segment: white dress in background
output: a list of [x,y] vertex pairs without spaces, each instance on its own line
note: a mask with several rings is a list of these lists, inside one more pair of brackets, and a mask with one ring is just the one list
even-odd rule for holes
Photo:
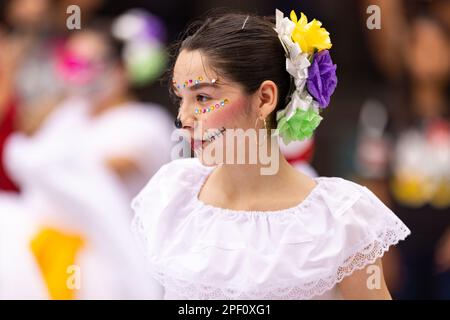
[[[81,235],[86,243],[74,262],[80,266],[82,284],[75,297],[81,299],[112,299],[147,298],[152,296],[151,283],[142,268],[143,262],[133,240],[129,227],[132,214],[129,204],[131,198],[147,181],[159,168],[170,160],[171,142],[169,138],[173,125],[169,116],[158,106],[133,103],[129,106],[112,109],[94,118],[89,116],[90,106],[85,100],[69,99],[51,114],[37,133],[31,137],[15,133],[7,142],[5,153],[5,162],[11,176],[21,186],[21,194],[0,193],[0,229],[2,242],[0,248],[0,299],[44,298],[49,298],[37,264],[30,248],[30,242],[41,228],[50,227],[66,232],[73,232]],[[120,179],[106,165],[107,158],[126,157],[132,159],[138,167],[138,172],[124,180]]]
[[149,272],[160,282],[161,299],[342,299],[337,285],[344,277],[382,257],[389,247],[406,238],[410,231],[374,194],[365,187],[338,177],[314,177],[317,184],[307,198],[298,205],[289,209],[273,211],[239,211],[215,207],[204,203],[197,196],[204,182],[214,168],[203,166],[197,158],[175,160],[163,166],[131,203],[135,213],[133,224],[136,233],[142,241],[146,253]]

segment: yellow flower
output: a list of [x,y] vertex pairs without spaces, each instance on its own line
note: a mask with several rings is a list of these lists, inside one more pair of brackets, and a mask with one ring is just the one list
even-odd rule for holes
[[326,49],[330,49],[332,45],[330,40],[329,33],[325,28],[321,28],[322,23],[318,20],[314,19],[308,23],[306,16],[302,12],[299,21],[296,14],[292,9],[290,16],[291,19],[296,25],[292,33],[292,40],[296,43],[298,43],[302,51],[309,54],[313,53],[315,48],[319,51]]

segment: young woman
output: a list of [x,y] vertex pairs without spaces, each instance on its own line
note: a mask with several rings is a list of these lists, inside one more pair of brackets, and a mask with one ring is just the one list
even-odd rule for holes
[[[299,20],[293,12],[290,20],[277,10],[276,24],[263,17],[230,13],[208,18],[202,23],[190,28],[179,46],[172,73],[171,90],[179,100],[179,115],[175,125],[189,134],[198,158],[179,159],[163,166],[131,203],[135,213],[134,227],[143,240],[152,274],[161,284],[161,298],[170,299],[391,299],[383,277],[381,258],[387,249],[409,235],[409,230],[368,188],[337,177],[310,178],[292,167],[280,153],[277,142],[279,136],[287,143],[310,137],[322,118],[319,114],[327,105],[336,85],[335,66],[331,61],[328,50],[332,46],[327,32],[316,19],[308,23],[303,13]],[[256,130],[259,134],[245,136],[248,143],[233,143],[231,132]],[[276,170],[265,172],[264,151],[276,162]],[[238,162],[236,154],[224,160],[223,151],[244,152],[246,161]],[[251,161],[255,147],[259,152],[256,161]],[[273,135],[267,131],[276,127]]]

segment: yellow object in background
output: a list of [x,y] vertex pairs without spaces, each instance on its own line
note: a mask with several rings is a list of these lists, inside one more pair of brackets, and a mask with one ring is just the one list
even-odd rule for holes
[[448,207],[450,204],[450,182],[445,179],[427,179],[424,177],[409,175],[409,176],[397,174],[394,177],[391,182],[391,189],[393,194],[397,201],[405,205],[416,208],[424,205],[428,203],[436,208],[442,209]]
[[438,184],[434,194],[430,201],[434,207],[439,208],[446,208],[450,206],[450,181],[446,180],[447,179],[442,179],[440,183]]
[[83,238],[79,235],[66,233],[57,229],[49,227],[43,227],[31,241],[31,249],[37,261],[50,294],[50,299],[63,300],[75,299],[76,290],[69,288],[67,282],[70,275],[67,271],[69,266],[76,264],[76,257],[80,250],[84,244]]
[[391,182],[391,189],[395,198],[399,202],[412,207],[419,207],[423,205],[428,201],[429,195],[424,186],[424,181],[418,177],[412,176],[404,176],[396,175]]

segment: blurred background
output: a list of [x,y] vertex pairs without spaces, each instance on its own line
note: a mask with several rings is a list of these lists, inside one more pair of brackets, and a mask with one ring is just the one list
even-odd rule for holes
[[[143,255],[131,245],[129,201],[161,166],[170,160],[171,136],[176,109],[170,100],[164,75],[171,61],[167,49],[188,24],[213,8],[219,7],[263,15],[273,15],[276,7],[286,13],[293,9],[304,12],[309,19],[317,18],[331,34],[333,61],[337,64],[338,86],[313,139],[290,145],[283,150],[291,163],[312,175],[340,176],[367,186],[379,196],[411,229],[413,235],[386,254],[384,264],[387,283],[395,299],[450,299],[450,197],[449,52],[450,2],[445,0],[332,0],[160,1],[149,0],[118,2],[99,0],[0,0],[0,299],[28,298],[33,299],[146,298],[152,295],[151,284],[141,267]],[[369,30],[367,7],[377,4],[381,10],[381,29]],[[65,22],[74,12],[67,9],[72,5],[77,5],[81,12],[81,30],[69,30]]]

